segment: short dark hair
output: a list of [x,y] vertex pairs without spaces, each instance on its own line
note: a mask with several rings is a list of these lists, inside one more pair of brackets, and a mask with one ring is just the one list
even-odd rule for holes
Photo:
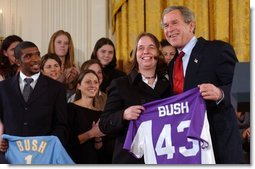
[[40,67],[42,71],[43,69],[43,68],[47,60],[52,59],[56,61],[59,65],[61,68],[62,63],[60,58],[58,58],[60,57],[53,53],[48,53],[44,55],[41,59],[41,66]]
[[32,42],[28,41],[24,41],[20,43],[14,48],[14,55],[17,60],[21,60],[20,59],[23,53],[22,50],[28,48],[36,47],[37,49],[37,46]]
[[162,39],[160,42],[161,47],[170,46],[172,45],[165,39]]

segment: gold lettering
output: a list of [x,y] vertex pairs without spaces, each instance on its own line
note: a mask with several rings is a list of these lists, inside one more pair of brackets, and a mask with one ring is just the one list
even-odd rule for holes
[[43,141],[42,141],[38,149],[39,154],[40,153],[43,153],[47,145],[47,142]]
[[22,151],[20,152],[24,151],[24,147],[22,146],[22,142],[20,141],[16,141],[16,143],[18,147],[19,151]]
[[29,139],[25,139],[24,141],[24,145],[26,146],[24,146],[26,151],[29,151],[30,149],[30,140]]
[[32,149],[33,151],[37,151],[37,150],[38,146],[37,148],[38,142],[36,139],[33,139],[32,142]]

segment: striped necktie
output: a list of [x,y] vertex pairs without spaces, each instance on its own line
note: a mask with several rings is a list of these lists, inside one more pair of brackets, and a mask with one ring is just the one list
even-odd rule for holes
[[29,98],[30,94],[31,94],[33,89],[30,84],[34,81],[33,80],[32,78],[25,78],[24,80],[26,83],[23,90],[23,96],[25,101],[27,102]]

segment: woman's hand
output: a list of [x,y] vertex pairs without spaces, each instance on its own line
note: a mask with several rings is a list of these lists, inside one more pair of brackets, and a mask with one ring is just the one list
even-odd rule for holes
[[74,66],[71,67],[66,69],[65,68],[64,74],[65,72],[65,82],[68,84],[72,83],[73,81],[77,79],[79,73],[79,69]]
[[105,136],[105,134],[101,132],[101,130],[99,128],[99,119],[96,124],[94,121],[92,124],[92,128],[90,130],[79,135],[78,134],[78,138],[81,145],[82,144],[87,141],[94,138]]
[[98,138],[106,135],[100,131],[102,130],[99,129],[99,121],[100,121],[99,119],[96,123],[94,122],[92,123],[92,127],[90,131],[90,135],[92,135],[92,138]]

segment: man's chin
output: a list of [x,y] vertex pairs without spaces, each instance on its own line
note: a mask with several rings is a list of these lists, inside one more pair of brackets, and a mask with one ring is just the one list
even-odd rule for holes
[[34,69],[31,71],[35,74],[40,72],[40,69]]

